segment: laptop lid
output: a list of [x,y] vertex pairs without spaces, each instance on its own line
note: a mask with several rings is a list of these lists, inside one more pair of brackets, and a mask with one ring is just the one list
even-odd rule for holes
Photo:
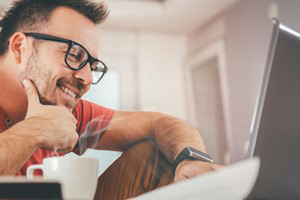
[[261,166],[256,183],[250,197],[260,199],[300,199],[300,98],[300,34],[296,31],[282,24],[278,20],[273,20],[274,24],[272,37],[263,82],[253,118],[251,129],[252,135],[248,154],[250,157],[257,156],[261,158]]
[[37,200],[46,199],[59,200],[63,199],[62,196],[61,184],[58,181],[54,180],[46,180],[42,178],[41,177],[30,180],[23,176],[1,176],[0,179],[0,199],[19,199],[17,200],[24,199]]

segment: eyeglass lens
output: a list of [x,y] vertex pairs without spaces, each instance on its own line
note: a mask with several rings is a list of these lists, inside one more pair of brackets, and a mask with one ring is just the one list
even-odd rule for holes
[[[68,53],[66,56],[66,61],[69,66],[74,69],[81,69],[87,62],[89,57],[87,51],[83,48],[80,46],[74,43],[68,52]],[[93,83],[97,83],[102,77],[105,72],[105,67],[101,61],[95,60],[90,67],[91,67],[92,74],[93,78]]]

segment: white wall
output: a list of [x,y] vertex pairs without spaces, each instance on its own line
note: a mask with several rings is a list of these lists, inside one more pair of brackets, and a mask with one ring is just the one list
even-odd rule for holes
[[[187,118],[184,85],[184,81],[183,66],[186,53],[186,37],[179,34],[148,32],[144,32],[120,30],[103,29],[101,35],[101,46],[102,58],[107,63],[109,69],[118,70],[123,78],[121,86],[122,100],[122,109],[127,110],[134,110],[157,111],[167,113],[185,119]],[[123,65],[121,61],[125,58],[132,60],[129,65]]]
[[[188,36],[188,49],[187,60],[189,64],[189,68],[188,69],[192,75],[194,68],[201,68],[202,73],[203,73],[213,70],[206,67],[215,67],[216,70],[214,83],[209,83],[209,73],[205,75],[198,75],[198,82],[202,84],[198,86],[191,84],[186,87],[197,87],[198,91],[187,90],[191,93],[188,97],[189,103],[188,109],[189,113],[189,117],[191,120],[199,130],[205,142],[209,154],[219,163],[228,164],[230,161],[230,155],[232,146],[231,113],[228,82],[229,82],[227,69],[225,45],[225,20],[220,16],[219,18],[192,32]],[[213,59],[216,59],[216,66],[204,65]],[[192,77],[188,75],[187,83],[191,82]],[[198,99],[196,103],[195,98],[198,93]],[[208,105],[199,105],[204,103],[206,101]],[[206,109],[206,113],[202,112]]]
[[173,34],[153,33],[141,32],[138,39],[139,43],[138,70],[138,87],[139,100],[141,108],[147,110],[151,110],[165,112],[181,118],[186,118],[186,111],[185,96],[183,84],[184,72],[183,67],[186,51],[186,41],[184,36]]

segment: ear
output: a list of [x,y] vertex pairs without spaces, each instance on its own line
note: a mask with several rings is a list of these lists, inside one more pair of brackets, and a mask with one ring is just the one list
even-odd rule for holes
[[15,32],[10,39],[9,47],[9,51],[11,51],[13,57],[16,63],[17,64],[23,63],[22,62],[22,56],[24,60],[24,51],[28,45],[28,41],[27,37],[24,33],[20,32]]

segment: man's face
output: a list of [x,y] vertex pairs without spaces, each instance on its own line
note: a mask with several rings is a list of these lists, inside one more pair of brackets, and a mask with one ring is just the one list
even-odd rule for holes
[[[92,79],[89,62],[85,67],[78,71],[71,70],[64,62],[65,52],[67,48],[67,44],[63,43],[39,40],[36,45],[33,45],[33,50],[26,64],[26,68],[20,75],[22,79],[26,78],[32,80],[36,86],[38,91],[41,103],[47,105],[63,105],[70,109],[74,108],[81,97],[89,89]],[[69,39],[79,43],[85,47],[93,57],[98,57],[99,35],[96,27],[90,20],[73,10],[61,7],[54,11],[51,18],[49,31],[45,32],[47,34]]]
[[[45,105],[63,105],[70,109],[73,109],[82,95],[88,90],[89,86],[84,84],[80,81],[73,77],[61,76],[55,75],[55,71],[48,66],[44,64],[39,53],[38,47],[34,47],[34,50],[28,59],[25,70],[21,73],[21,77],[32,80],[35,84],[37,88],[40,100],[41,103]],[[65,88],[71,89],[76,95],[76,97],[72,96],[65,91]]]

